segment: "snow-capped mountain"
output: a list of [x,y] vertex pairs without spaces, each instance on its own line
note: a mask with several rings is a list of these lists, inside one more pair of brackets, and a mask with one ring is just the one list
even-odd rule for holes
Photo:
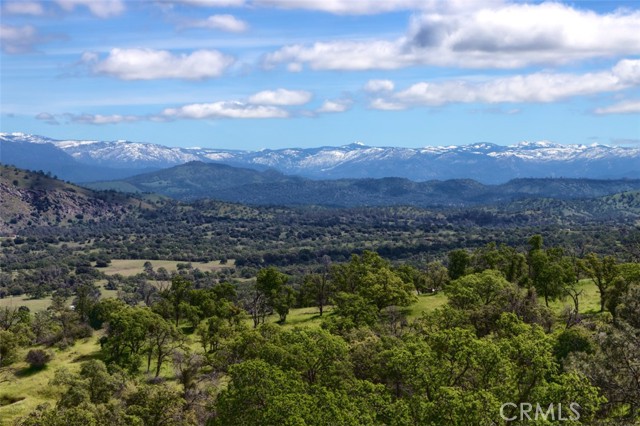
[[287,174],[294,174],[312,178],[363,178],[402,177],[417,181],[436,179],[471,178],[486,183],[498,183],[520,177],[640,178],[640,148],[599,145],[561,145],[546,141],[522,142],[509,146],[481,143],[462,146],[427,146],[423,148],[373,147],[358,143],[337,147],[299,148],[253,151],[168,147],[155,144],[124,141],[60,140],[21,133],[0,133],[0,143],[51,144],[81,164],[119,169],[164,168],[192,161],[215,162],[259,169],[272,168]]

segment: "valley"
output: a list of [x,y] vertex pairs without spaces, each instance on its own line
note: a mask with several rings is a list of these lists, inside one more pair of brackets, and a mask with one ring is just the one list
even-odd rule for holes
[[[405,424],[452,416],[432,399],[448,397],[448,388],[465,395],[451,424],[461,424],[471,416],[479,423],[499,420],[500,394],[518,395],[512,384],[520,380],[536,392],[553,394],[556,401],[579,401],[581,417],[592,424],[634,418],[632,373],[618,376],[626,358],[638,359],[633,346],[624,346],[635,338],[640,276],[640,193],[635,180],[551,179],[519,179],[493,186],[469,180],[415,183],[404,179],[317,181],[264,171],[195,162],[118,181],[91,184],[92,189],[56,179],[52,174],[2,166],[0,177],[0,269],[0,424],[25,426],[93,423],[214,425],[279,423],[296,415],[315,425],[318,412],[332,412],[324,421],[341,424]],[[624,388],[627,398],[611,403],[612,390],[597,387],[596,382]],[[247,396],[247,392],[268,401],[271,412]],[[489,400],[486,411],[471,409],[485,395]],[[490,365],[505,365],[506,371],[491,371]],[[426,403],[424,411],[406,412]],[[296,401],[296,409],[285,402],[289,397]],[[247,196],[225,199],[225,193]],[[604,334],[617,341],[599,341]],[[314,398],[320,392],[330,400]]]

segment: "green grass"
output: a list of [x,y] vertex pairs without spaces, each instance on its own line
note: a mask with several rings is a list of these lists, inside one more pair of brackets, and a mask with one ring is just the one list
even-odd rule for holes
[[[164,267],[168,272],[177,271],[177,264],[181,263],[185,264],[189,262],[180,261],[160,260],[138,259],[112,259],[110,266],[98,269],[108,275],[112,275],[119,274],[125,276],[132,276],[144,272],[144,265],[148,260],[152,265],[156,272],[160,267]],[[233,261],[228,261],[226,265],[221,265],[219,261],[213,261],[205,263],[192,262],[192,267],[199,269],[202,271],[212,271],[221,269],[227,267],[233,267],[234,263]]]
[[422,294],[418,296],[417,302],[408,307],[408,311],[409,309],[408,319],[411,320],[419,318],[423,312],[430,312],[446,304],[447,302],[447,298],[444,293],[441,291],[434,294]]
[[[297,327],[312,328],[319,328],[323,320],[326,316],[331,314],[332,310],[331,305],[324,308],[322,318],[319,314],[319,311],[317,307],[311,307],[291,309],[283,326],[286,329]],[[266,320],[267,323],[277,323],[280,317],[276,314],[274,314],[269,316]]]
[[[0,309],[6,307],[16,307],[25,306],[29,308],[32,313],[34,313],[46,310],[51,305],[51,296],[40,299],[32,299],[24,295],[20,296],[12,296],[0,299]],[[96,283],[99,288],[101,293],[100,298],[117,298],[118,290],[108,290],[104,288],[104,284],[106,284],[106,280],[101,280]],[[67,299],[67,305],[71,305],[72,299]]]
[[49,297],[41,299],[32,299],[23,295],[19,296],[8,297],[0,299],[0,308],[9,307],[16,307],[25,306],[29,308],[31,312],[37,312],[45,310],[50,306],[51,302],[51,298]]
[[[583,293],[579,296],[579,305],[580,313],[585,314],[598,313],[600,310],[600,295],[596,286],[591,279],[584,279],[579,282],[577,289]],[[567,297],[566,299],[550,302],[549,306],[557,314],[561,313],[565,306],[569,306],[573,307],[573,303],[572,299]],[[544,299],[540,297],[539,302],[544,304]]]
[[[77,372],[80,366],[80,362],[96,355],[99,350],[98,338],[102,335],[97,333],[93,337],[77,342],[74,346],[63,351],[50,349],[54,354],[54,358],[44,369],[34,372],[30,370],[26,362],[22,361],[0,369],[0,398],[21,399],[13,404],[0,406],[0,426],[7,426],[12,424],[17,418],[25,415],[34,410],[39,405],[47,402],[53,405],[60,395],[60,390],[48,385],[49,381],[53,378],[57,369],[66,368],[72,372]],[[20,360],[24,358],[29,349],[24,349],[20,355]]]
[[[317,307],[308,307],[291,309],[282,328],[288,329],[296,327],[302,327],[317,328],[321,326],[323,319],[332,313],[333,306],[326,306],[322,318]],[[423,312],[430,312],[447,303],[447,299],[443,292],[439,292],[435,294],[429,294],[419,295],[416,302],[407,308],[408,314],[408,319],[411,320],[419,318]],[[266,323],[277,323],[279,319],[278,314],[272,314],[266,318]],[[247,325],[253,325],[252,319],[247,319]]]

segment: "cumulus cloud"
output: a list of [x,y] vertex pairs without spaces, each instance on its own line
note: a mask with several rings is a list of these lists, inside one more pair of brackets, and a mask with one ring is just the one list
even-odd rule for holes
[[310,46],[298,44],[286,46],[274,52],[265,55],[264,64],[266,68],[272,68],[281,63],[293,64],[296,71],[300,70],[304,64],[315,70],[345,70],[396,69],[406,67],[416,63],[416,57],[410,52],[403,52],[398,42],[374,41],[367,42],[353,41],[317,42]]
[[34,45],[42,41],[42,39],[38,34],[36,29],[30,25],[20,26],[0,25],[0,43],[3,52],[9,54],[18,54],[33,51]]
[[244,21],[240,20],[229,14],[222,14],[220,15],[214,15],[210,16],[206,19],[186,22],[182,27],[189,28],[207,28],[230,32],[235,32],[237,33],[246,31],[248,28],[248,24]]
[[206,119],[227,118],[246,119],[269,118],[286,118],[290,114],[285,110],[274,106],[252,105],[241,102],[227,101],[221,101],[212,103],[189,104],[178,108],[170,108],[166,109],[162,112],[162,116],[171,119],[175,119],[179,118],[186,119]]
[[111,50],[108,56],[102,60],[97,60],[95,55],[88,53],[83,54],[83,59],[91,68],[94,73],[108,75],[124,80],[182,79],[197,80],[218,77],[234,62],[233,58],[216,50],[200,50],[187,54],[173,54],[169,51],[148,49],[124,49],[116,48]]
[[413,19],[405,36],[392,40],[348,41],[341,40],[315,43],[310,45],[297,44],[286,46],[265,56],[265,66],[274,67],[281,63],[303,65],[320,70],[351,70],[396,69],[414,65],[453,66],[475,68],[517,68],[532,65],[556,65],[578,60],[640,54],[640,11],[621,10],[606,14],[577,9],[560,3],[514,4],[466,2],[474,7],[446,7],[446,2],[440,2],[441,7],[433,7]]
[[312,95],[309,91],[295,90],[290,90],[279,88],[281,89],[262,91],[257,93],[249,97],[249,103],[253,104],[286,106],[289,105],[300,105],[308,103],[312,99]]
[[616,114],[640,114],[640,100],[631,100],[618,103],[607,107],[597,108],[594,112],[599,115]]
[[389,80],[377,80],[369,80],[364,87],[365,91],[374,93],[377,92],[381,92],[392,91],[395,86],[393,82]]
[[94,15],[100,18],[109,18],[121,14],[125,9],[125,3],[121,0],[55,0],[58,5],[63,9],[67,11],[73,11],[78,6],[84,6]]
[[545,72],[496,78],[480,81],[453,80],[434,83],[428,82],[419,82],[405,89],[374,100],[370,103],[370,107],[378,109],[400,109],[415,106],[438,106],[451,103],[485,103],[489,104],[506,103],[541,103],[552,102],[572,97],[619,91],[640,85],[640,60],[621,60],[611,70],[585,74],[549,73]]
[[19,15],[23,15],[40,16],[44,14],[44,9],[40,3],[31,1],[9,1],[4,4],[3,12],[7,14]]
[[340,99],[342,100],[325,100],[321,107],[316,112],[323,113],[332,113],[343,112],[348,110],[351,104],[350,100],[346,100]]

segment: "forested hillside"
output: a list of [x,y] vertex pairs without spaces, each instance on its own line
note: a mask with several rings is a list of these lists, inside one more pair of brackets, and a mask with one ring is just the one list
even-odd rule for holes
[[96,182],[88,184],[90,188],[115,190],[133,193],[144,192],[161,194],[178,200],[189,201],[206,198],[259,205],[317,205],[339,207],[410,205],[422,207],[454,207],[496,204],[527,198],[549,198],[566,199],[593,198],[640,189],[640,180],[627,179],[615,180],[569,179],[516,179],[500,185],[486,185],[470,179],[416,182],[401,178],[314,180],[282,174],[274,170],[260,171],[217,164],[191,162],[186,164],[113,182]]
[[0,198],[3,202],[0,206],[0,235],[14,234],[23,229],[40,226],[66,226],[83,221],[90,222],[116,218],[128,215],[134,210],[151,208],[151,204],[141,198],[135,199],[129,196],[113,192],[97,192],[58,180],[55,176],[41,172],[31,172],[0,164]]

